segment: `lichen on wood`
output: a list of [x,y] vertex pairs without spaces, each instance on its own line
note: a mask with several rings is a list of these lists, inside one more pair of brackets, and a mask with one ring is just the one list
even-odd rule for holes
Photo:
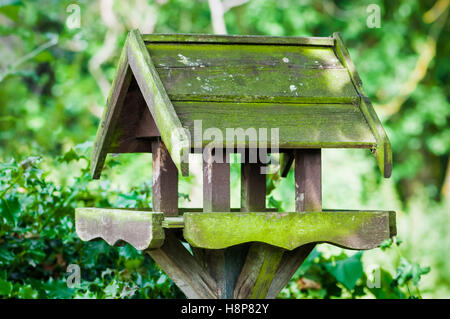
[[108,244],[113,245],[120,240],[127,242],[139,250],[158,248],[163,244],[165,237],[164,231],[162,225],[164,214],[160,212],[153,212],[133,210],[119,209],[91,208],[79,208],[75,209],[76,229],[77,234],[82,240],[87,241],[97,238],[103,238]]

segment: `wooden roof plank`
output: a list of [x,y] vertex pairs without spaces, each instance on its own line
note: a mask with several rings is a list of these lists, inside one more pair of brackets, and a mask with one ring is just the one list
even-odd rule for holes
[[333,38],[329,37],[298,37],[290,36],[284,37],[253,35],[221,35],[199,34],[143,34],[142,37],[145,42],[168,42],[183,43],[187,42],[204,43],[217,43],[240,44],[259,44],[263,45],[270,44],[299,45],[324,46],[333,46],[334,44]]
[[[224,143],[235,141],[235,147],[247,147],[257,138],[260,143],[271,143],[271,129],[279,128],[279,148],[335,148],[339,147],[362,148],[372,148],[376,142],[370,129],[359,110],[358,106],[351,104],[284,104],[262,103],[236,103],[214,102],[177,102],[172,103],[183,126],[189,130],[192,138],[197,135],[194,129],[194,121],[202,120],[202,128],[196,127],[202,131],[202,147],[219,140],[215,135],[208,136],[205,133],[208,128],[214,128],[215,132],[221,132]],[[240,128],[246,131],[247,135],[243,134],[239,140],[231,133],[230,128],[236,129]],[[268,129],[266,138],[259,133],[259,129]],[[191,145],[196,145],[197,141],[191,140]],[[226,136],[228,131],[230,136]]]
[[372,131],[372,132],[375,137],[377,142],[376,147],[371,151],[375,157],[380,170],[383,176],[387,178],[391,176],[392,168],[392,151],[390,142],[382,125],[369,99],[366,94],[362,84],[362,82],[339,33],[337,32],[333,34],[335,42],[335,48],[336,54],[347,69],[351,79],[360,97],[360,109]]
[[151,43],[146,45],[156,68],[193,67],[205,67],[218,66],[241,65],[274,66],[285,68],[344,68],[331,47],[292,46],[274,45],[268,44],[263,46],[259,45],[249,44],[232,45],[228,44],[192,43]]
[[188,175],[188,156],[190,148],[189,139],[176,113],[156,70],[155,69],[149,54],[138,30],[134,30],[129,33],[127,43],[128,61],[142,93],[160,133],[161,137],[165,144],[175,164],[184,177]]
[[285,102],[298,103],[348,103],[357,102],[359,99],[348,73],[345,69],[296,69],[292,68],[267,66],[263,67],[251,66],[223,66],[221,67],[187,68],[161,68],[157,69],[159,75],[169,96],[172,101],[213,101],[236,102],[266,102],[281,103]]
[[118,64],[116,74],[112,86],[97,133],[91,159],[91,174],[94,180],[100,178],[101,173],[108,151],[113,140],[116,127],[128,90],[132,77],[132,73],[128,63],[126,44],[121,53]]

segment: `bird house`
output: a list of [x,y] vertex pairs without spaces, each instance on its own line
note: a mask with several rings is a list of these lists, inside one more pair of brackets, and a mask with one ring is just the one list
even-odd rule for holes
[[[321,148],[359,148],[371,151],[383,176],[387,178],[391,175],[392,156],[390,143],[366,93],[353,63],[338,32],[331,37],[288,37],[162,34],[141,35],[137,30],[128,34],[118,65],[113,85],[95,142],[91,162],[93,178],[99,179],[107,153],[152,153],[153,187],[152,209],[140,210],[105,208],[77,208],[76,213],[76,230],[82,241],[101,237],[112,245],[120,241],[128,242],[137,249],[146,251],[172,279],[189,298],[275,298],[317,243],[329,243],[349,249],[372,249],[396,234],[395,213],[390,211],[352,211],[336,209],[322,209],[322,195]],[[203,162],[203,207],[192,209],[178,207],[178,175],[189,175],[189,156],[193,153],[201,153]],[[294,165],[296,211],[280,212],[266,207],[266,177],[268,172],[284,177]],[[231,153],[241,153],[241,209],[230,209],[230,169],[229,158]]]

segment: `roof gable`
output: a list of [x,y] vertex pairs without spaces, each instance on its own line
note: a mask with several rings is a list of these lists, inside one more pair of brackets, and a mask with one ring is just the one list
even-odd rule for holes
[[[353,147],[371,149],[384,176],[390,177],[392,159],[390,143],[370,102],[362,88],[362,84],[339,34],[335,33],[333,37],[316,38],[247,36],[175,35],[140,35],[138,31],[131,31],[128,37],[121,58],[102,122],[99,129],[93,154],[93,177],[98,179],[107,152],[151,152],[148,139],[160,135],[175,163],[184,176],[188,173],[187,155],[193,142],[195,120],[202,120],[203,130],[211,127],[218,128],[226,139],[226,128],[279,128],[280,149],[300,148]],[[232,136],[232,140],[237,147],[248,147],[250,140],[238,141]],[[211,143],[211,139],[203,137],[202,146]],[[259,138],[259,142],[270,142],[270,134],[265,141]]]

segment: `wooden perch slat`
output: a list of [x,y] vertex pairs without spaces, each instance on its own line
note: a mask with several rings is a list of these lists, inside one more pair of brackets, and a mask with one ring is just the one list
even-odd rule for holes
[[378,247],[382,241],[391,237],[390,215],[394,212],[382,211],[325,211],[323,212],[308,212],[300,213],[296,212],[282,213],[188,213],[184,214],[185,225],[184,230],[184,237],[192,246],[210,249],[220,249],[243,243],[256,241],[265,243],[290,250],[309,243],[330,243],[345,248],[363,250]]
[[77,234],[82,240],[87,241],[97,238],[103,238],[108,244],[113,245],[120,240],[127,242],[137,249],[142,250],[150,248],[158,248],[163,244],[165,236],[162,226],[164,215],[160,212],[148,212],[132,210],[118,209],[92,208],[79,208],[75,209],[76,229]]
[[138,30],[130,31],[127,42],[128,61],[153,118],[158,128],[160,134],[175,164],[184,177],[188,175],[188,155],[190,148],[190,141],[177,115],[155,68]]

